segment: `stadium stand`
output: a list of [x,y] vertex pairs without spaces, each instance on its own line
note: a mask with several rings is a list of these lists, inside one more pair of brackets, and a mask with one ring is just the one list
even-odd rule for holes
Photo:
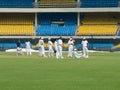
[[45,14],[39,14],[39,21],[38,21],[40,25],[38,27],[36,31],[36,34],[39,35],[49,35],[53,36],[60,35],[75,35],[76,29],[76,14],[72,14],[66,13],[62,14],[64,13],[47,13]]
[[[17,46],[15,42],[0,42],[0,48],[6,48],[4,49],[11,48],[17,48]],[[25,43],[21,43],[21,47],[24,48],[25,48]]]
[[76,1],[74,0],[40,0],[39,4],[40,2],[40,7],[45,8],[59,7],[63,7],[61,8],[66,7],[76,7]]
[[119,0],[81,0],[81,7],[87,8],[91,7],[95,8],[98,7],[118,7],[118,4]]
[[34,27],[31,25],[0,25],[0,35],[34,35]]
[[78,30],[77,34],[80,35],[115,35],[117,33],[118,27],[117,25],[82,25],[84,26],[80,26],[78,29]]
[[[107,50],[113,47],[114,45],[114,43],[110,42],[104,42],[104,40],[101,44],[101,42],[96,42],[92,43],[90,42],[88,46],[88,49],[101,50],[99,49],[103,50]],[[82,49],[82,44],[80,43],[78,43],[74,46],[78,49]]]
[[[37,13],[38,15],[38,23],[36,23],[35,26],[38,24],[38,26],[35,31],[34,25],[34,20],[35,16],[33,15],[35,14],[33,11],[33,14],[22,14],[12,13],[14,14],[6,13],[1,13],[0,16],[0,35],[2,36],[7,35],[11,36],[18,35],[22,36],[23,35],[27,35],[25,36],[31,35],[35,35],[35,32],[37,36],[59,36],[75,36],[76,34],[76,28],[77,30],[77,35],[90,35],[91,37],[94,35],[114,35],[112,36],[119,35],[120,37],[120,31],[118,32],[120,20],[120,14],[116,13],[95,13],[96,11],[95,12],[87,13],[79,13],[82,14],[84,14],[82,18],[81,20],[80,18],[81,23],[81,26],[77,28],[76,26],[77,24],[77,19],[80,17],[77,17],[78,13],[77,15],[78,12],[74,13],[62,13],[63,8],[76,8],[76,6],[79,10],[78,6],[83,8],[87,8],[112,7],[118,7],[120,3],[119,0],[80,0],[81,3],[77,3],[77,0],[36,0],[37,2],[34,0],[0,0],[0,8],[31,8],[35,9],[32,7],[48,8],[52,8],[57,10],[57,8],[58,8],[62,9],[58,11],[60,13],[49,13],[49,9],[47,12],[43,13],[40,10],[41,14]],[[100,48],[111,48],[114,44],[114,42],[112,43],[100,41],[100,42],[95,42],[93,43],[89,42],[89,48],[93,49]],[[0,48],[16,48],[16,43],[13,41],[9,42],[10,38],[8,36],[8,41],[4,41],[3,43],[1,38],[0,41]],[[77,41],[78,39],[79,43],[75,45],[78,49],[81,47],[81,44],[78,44],[82,41],[79,41],[79,37],[76,41]],[[33,42],[31,43],[38,42],[38,40],[37,39],[33,40],[32,38]],[[64,46],[67,47],[68,47],[67,43],[64,42]],[[25,47],[23,42],[22,46],[23,45],[22,47]],[[47,47],[47,45],[45,42],[45,47]],[[21,40],[24,42],[25,40],[26,39]],[[101,39],[97,40],[99,41]],[[39,6],[34,6],[37,5]]]
[[118,33],[118,36],[120,36],[120,30]]
[[0,14],[0,35],[34,35],[34,18],[33,14],[28,14],[30,15],[26,14]]
[[82,22],[82,24],[79,28],[78,26],[77,35],[116,35],[117,33],[118,28],[118,24],[120,21],[119,17],[118,17],[119,15],[118,14],[106,13],[90,13],[88,14],[89,13],[85,14],[84,18]]
[[33,8],[33,0],[0,0],[0,8]]
[[114,46],[113,43],[94,43],[92,44],[94,49],[99,48],[112,48]]
[[46,35],[50,36],[48,35],[53,36],[57,36],[58,35],[59,36],[64,35],[68,35],[72,36],[70,35],[75,35],[76,27],[74,26],[69,25],[67,26],[68,25],[64,26],[60,26],[50,25],[46,26],[47,25],[43,26],[39,26],[37,29],[37,33],[36,31],[37,35]]
[[105,13],[86,13],[84,16],[82,23],[82,24],[87,25],[85,24],[90,24],[95,25],[93,24],[97,25],[95,24],[102,25],[100,24],[104,25],[106,24],[107,25],[112,24],[110,25],[116,24],[120,21],[119,14]]
[[112,49],[120,49],[120,43],[118,43],[118,44],[113,46]]

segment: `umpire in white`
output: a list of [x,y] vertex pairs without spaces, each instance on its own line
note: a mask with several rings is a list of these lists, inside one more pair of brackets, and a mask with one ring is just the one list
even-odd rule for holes
[[53,46],[52,48],[53,44],[50,37],[48,39],[48,55],[49,57],[53,56]]
[[62,38],[61,36],[58,40],[58,53],[60,58],[63,58],[62,51],[63,43]]
[[82,45],[82,49],[83,55],[81,55],[85,58],[88,58],[88,42],[84,36],[83,39],[81,43]]
[[32,55],[30,42],[29,40],[26,40],[25,44],[26,48],[26,51],[27,55]]
[[45,55],[44,42],[43,37],[40,37],[40,39],[38,43],[39,43],[39,56],[42,57],[47,57]]
[[54,48],[55,56],[58,60],[59,57],[58,46],[58,38],[57,38],[54,43]]
[[73,48],[74,42],[72,37],[70,37],[70,39],[68,41],[68,57],[72,57],[73,52]]

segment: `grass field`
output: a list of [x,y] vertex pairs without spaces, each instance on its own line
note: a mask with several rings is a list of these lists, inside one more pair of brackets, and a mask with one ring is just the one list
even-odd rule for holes
[[42,58],[38,57],[38,54],[35,54],[31,56],[16,56],[16,54],[14,53],[5,53],[1,52],[0,55],[0,90],[120,90],[120,53],[90,53],[90,57],[87,59],[82,58],[80,59],[76,59],[72,58],[72,59],[66,57],[65,59],[46,58]]

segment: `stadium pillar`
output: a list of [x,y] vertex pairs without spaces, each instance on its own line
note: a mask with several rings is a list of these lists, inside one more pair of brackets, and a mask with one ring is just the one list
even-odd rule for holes
[[78,12],[77,17],[77,26],[80,26],[80,12]]
[[81,3],[81,0],[77,0],[77,7],[80,7]]
[[35,0],[35,2],[38,2],[38,0]]
[[120,7],[120,0],[118,0],[118,7]]
[[37,13],[35,13],[35,34],[36,36],[36,31],[38,23],[37,18]]
[[39,5],[38,0],[33,1],[35,2],[34,5],[35,8],[39,8]]

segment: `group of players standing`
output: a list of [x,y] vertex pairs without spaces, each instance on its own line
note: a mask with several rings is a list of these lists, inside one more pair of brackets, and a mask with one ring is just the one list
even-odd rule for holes
[[[71,36],[70,39],[68,41],[68,57],[70,57],[74,56],[76,58],[85,57],[83,58],[88,58],[88,50],[87,45],[88,47],[88,42],[85,38],[85,36],[83,39],[81,43],[82,45],[82,54],[81,54],[77,52],[75,47],[74,46],[75,41]],[[53,54],[55,53],[55,56],[58,60],[58,58],[62,58],[60,59],[64,58],[62,53],[63,51],[62,52],[63,48],[63,44],[62,37],[60,37],[56,39],[54,43],[54,50],[53,47],[53,41],[52,43],[51,38],[48,38],[48,57],[53,57],[54,55]],[[39,56],[42,57],[47,57],[45,54],[44,43],[44,38],[42,37],[40,37],[38,44],[39,42]]]
[[[85,36],[83,39],[81,43],[82,45],[82,54],[78,52],[77,51],[77,50],[74,45],[75,41],[71,36],[68,41],[68,57],[70,58],[74,56],[76,58],[82,58],[80,57],[88,58],[88,50],[87,45],[88,47],[88,42],[85,38]],[[53,57],[54,55],[58,60],[59,58],[63,59],[64,58],[62,53],[63,51],[63,44],[62,37],[57,38],[54,42],[54,44],[51,40],[51,38],[48,38],[48,57]],[[42,37],[41,36],[38,42],[39,46],[39,56],[42,57],[47,57],[45,53],[44,42],[44,38]],[[31,42],[27,40],[25,43],[26,47],[26,51],[27,55],[32,55],[30,43]],[[17,47],[17,51],[19,51],[19,49],[21,48]],[[18,45],[16,46],[19,46],[19,42]],[[54,49],[53,47],[54,45]],[[55,52],[55,55],[54,54]]]

